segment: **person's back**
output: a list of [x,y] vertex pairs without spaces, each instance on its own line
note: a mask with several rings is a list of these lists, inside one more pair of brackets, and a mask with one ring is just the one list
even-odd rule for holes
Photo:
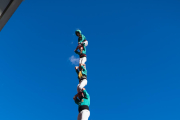
[[76,30],[75,33],[78,37],[78,45],[80,42],[80,44],[85,41],[86,41],[86,37],[82,34],[81,30]]

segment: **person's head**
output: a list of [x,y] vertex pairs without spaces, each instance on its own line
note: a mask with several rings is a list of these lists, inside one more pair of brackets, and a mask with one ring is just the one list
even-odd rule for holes
[[79,100],[80,99],[84,97],[84,96],[83,92],[79,92],[78,95]]
[[80,30],[76,30],[75,32],[76,36],[80,37],[81,35],[81,31]]

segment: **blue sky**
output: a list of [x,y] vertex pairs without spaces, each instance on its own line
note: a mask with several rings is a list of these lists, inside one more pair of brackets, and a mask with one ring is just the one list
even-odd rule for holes
[[0,49],[0,120],[70,120],[77,119],[78,112],[77,107],[73,100],[78,82],[77,76],[74,69],[75,65],[70,62],[69,58],[74,56],[75,61],[78,56],[74,53],[77,43],[77,38],[74,34],[75,29],[81,29],[89,42],[87,49],[87,58],[88,82],[86,88],[91,97],[91,103],[90,108],[91,114],[89,120],[107,120],[111,119],[122,120],[180,120],[180,102],[180,86],[180,33],[180,7],[179,9],[180,1],[176,0],[166,0],[162,1],[156,0],[128,0],[124,1],[118,0],[98,0],[85,1],[81,0],[51,1],[46,0],[42,1],[32,0],[25,0],[20,6],[6,25],[1,32]]

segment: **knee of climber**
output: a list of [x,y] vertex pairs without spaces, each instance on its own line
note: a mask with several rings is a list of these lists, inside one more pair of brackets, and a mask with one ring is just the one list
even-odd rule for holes
[[80,91],[82,88],[80,85],[79,87]]
[[79,86],[78,85],[77,90],[78,93],[82,91],[81,90]]

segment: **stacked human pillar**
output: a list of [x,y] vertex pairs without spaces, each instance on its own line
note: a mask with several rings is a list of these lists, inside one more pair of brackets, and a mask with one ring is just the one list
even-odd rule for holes
[[77,120],[88,120],[88,119],[90,115],[89,107],[90,103],[90,97],[85,88],[85,87],[87,84],[87,71],[85,62],[87,61],[86,50],[87,44],[88,46],[88,41],[87,41],[85,36],[84,36],[80,30],[76,30],[75,33],[78,38],[78,45],[74,51],[78,56],[79,54],[79,66],[77,66],[76,65],[75,70],[78,76],[79,82],[77,86],[77,94],[73,97],[75,98],[73,98],[75,102],[78,106],[78,110],[79,112]]

